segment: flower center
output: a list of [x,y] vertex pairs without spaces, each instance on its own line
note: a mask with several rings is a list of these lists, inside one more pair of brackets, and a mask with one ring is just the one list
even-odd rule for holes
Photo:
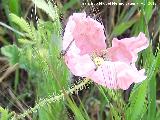
[[104,63],[105,60],[101,57],[95,57],[92,59],[94,63],[97,67]]
[[100,66],[106,61],[110,61],[110,60],[107,50],[103,50],[99,52],[93,52],[93,55],[92,53],[91,58],[94,63],[96,67],[95,70],[97,70],[99,66]]
[[91,56],[92,60],[97,67],[104,63],[104,61],[111,61],[107,50],[103,50],[99,53],[97,52],[93,52],[93,54]]

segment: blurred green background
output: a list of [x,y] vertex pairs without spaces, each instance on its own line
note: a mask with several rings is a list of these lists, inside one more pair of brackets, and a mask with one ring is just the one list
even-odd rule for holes
[[[106,0],[57,0],[53,1],[47,0],[0,0],[0,73],[0,119],[5,120],[11,119],[56,120],[141,120],[160,120],[160,36],[160,0],[114,0],[111,2],[122,3],[138,3],[135,5],[95,5],[99,2],[108,3],[112,1]],[[59,58],[62,47],[62,39],[65,26],[70,15],[75,12],[85,12],[90,16],[105,25],[106,43],[109,47],[114,36],[120,39],[135,36],[139,34],[139,32],[144,32],[149,39],[150,45],[148,48],[139,54],[139,59],[136,64],[139,69],[144,68],[146,69],[147,79],[140,84],[132,85],[127,91],[117,90],[111,90],[95,84],[86,84],[82,89],[77,85],[85,83],[84,82],[83,78],[72,75],[64,64],[63,58]],[[70,91],[73,88],[77,88],[73,94],[65,94],[64,90]]]

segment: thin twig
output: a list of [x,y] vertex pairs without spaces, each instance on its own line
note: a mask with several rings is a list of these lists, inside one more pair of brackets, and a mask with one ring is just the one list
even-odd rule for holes
[[[25,112],[25,110],[20,102],[11,90],[12,89],[8,89],[8,91],[13,100],[14,100],[19,108],[24,112]],[[31,120],[32,118],[28,115],[27,114],[28,119]]]
[[17,62],[16,64],[8,68],[8,69],[2,76],[1,78],[0,76],[0,83],[13,72],[16,70],[19,65]]
[[7,58],[3,57],[0,57],[0,61],[4,62],[7,61]]
[[24,37],[26,36],[25,33],[20,32],[17,30],[6,24],[2,22],[0,22],[0,25],[16,33]]

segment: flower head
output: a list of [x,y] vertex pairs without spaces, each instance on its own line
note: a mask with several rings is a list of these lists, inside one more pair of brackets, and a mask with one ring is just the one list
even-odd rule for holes
[[119,40],[115,38],[112,41],[112,47],[106,49],[104,30],[104,27],[97,21],[89,17],[86,17],[86,13],[74,13],[70,18],[66,26],[64,35],[63,40],[63,50],[66,50],[68,48],[67,52],[64,57],[67,65],[73,74],[79,76],[83,77],[87,77],[91,79],[95,82],[106,87],[114,89],[127,89],[133,83],[137,83],[142,81],[146,79],[146,76],[144,75],[145,71],[144,69],[138,71],[136,67],[135,68],[135,63],[137,59],[138,53],[139,52],[148,47],[148,40],[142,32],[136,37],[127,38]]

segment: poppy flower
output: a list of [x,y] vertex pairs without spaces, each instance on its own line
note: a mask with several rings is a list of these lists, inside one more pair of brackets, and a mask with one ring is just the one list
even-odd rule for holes
[[120,89],[127,90],[131,84],[141,82],[146,79],[145,73],[145,69],[137,70],[135,63],[138,57],[138,52],[139,52],[148,47],[149,43],[144,33],[140,32],[137,37],[126,38],[119,40],[115,37],[112,41],[112,47],[108,48],[105,43],[106,38],[104,32],[104,27],[102,24],[86,15],[86,13],[75,13],[71,16],[70,16],[66,26],[65,31],[63,38],[63,49],[67,53],[63,56],[66,64],[72,73],[77,76],[85,77],[89,78],[95,82],[100,85],[106,86],[107,88],[116,89]]

